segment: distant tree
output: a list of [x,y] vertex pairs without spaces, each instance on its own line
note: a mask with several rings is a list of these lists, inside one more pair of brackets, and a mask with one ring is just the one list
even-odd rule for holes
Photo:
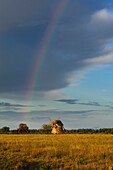
[[41,134],[47,134],[47,131],[43,129],[38,129],[38,133]]
[[6,126],[4,127],[3,127],[0,129],[0,133],[6,133],[4,134],[9,133],[10,128]]
[[68,134],[69,133],[67,129],[64,129],[63,133],[64,131],[64,134]]
[[20,125],[19,123],[18,133],[24,133],[22,134],[27,133],[29,132],[29,129],[27,125],[23,123],[21,123]]
[[44,133],[48,133],[46,134],[51,133],[52,128],[51,124],[43,124],[42,127],[44,131]]
[[18,130],[10,130],[10,132],[8,133],[13,134],[18,134]]
[[113,129],[111,129],[110,133],[113,134]]
[[51,124],[43,124],[42,127],[43,129],[48,130],[52,130],[52,128]]
[[37,129],[29,129],[29,133],[32,134],[38,134],[39,133]]

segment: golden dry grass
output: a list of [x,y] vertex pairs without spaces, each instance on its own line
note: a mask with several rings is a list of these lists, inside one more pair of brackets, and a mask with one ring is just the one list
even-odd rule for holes
[[109,166],[113,166],[113,135],[97,134],[77,134],[49,135],[30,135],[32,134],[24,135],[6,135],[2,134],[4,135],[0,135],[0,170],[7,169],[29,169],[33,170],[37,169],[41,170],[54,169],[67,169],[65,170],[71,169],[75,170],[76,169],[108,169]]

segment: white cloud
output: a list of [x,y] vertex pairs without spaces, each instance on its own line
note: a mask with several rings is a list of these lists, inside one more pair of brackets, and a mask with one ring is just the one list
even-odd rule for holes
[[105,63],[109,62],[113,62],[113,53],[110,53],[110,54],[97,57],[89,59],[84,60],[84,63],[91,64],[92,65]]
[[101,31],[103,32],[104,31],[102,30],[107,31],[106,34],[109,34],[108,31],[110,31],[109,28],[112,27],[113,29],[113,13],[110,13],[107,9],[104,9],[97,11],[91,16],[90,21],[88,24],[88,28],[89,26],[90,31],[96,31],[98,35],[98,32],[100,32],[100,34],[103,34],[99,31]]
[[103,9],[101,10],[100,10],[96,12],[92,15],[92,19],[93,21],[92,22],[96,21],[94,22],[98,21],[103,22],[101,21],[106,22],[108,22],[113,20],[113,13],[110,13],[107,9]]

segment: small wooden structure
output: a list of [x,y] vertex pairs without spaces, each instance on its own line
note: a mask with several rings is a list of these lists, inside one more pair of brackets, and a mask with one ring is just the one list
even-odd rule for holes
[[56,134],[63,134],[63,123],[61,121],[60,119],[59,121],[60,117],[58,117],[57,120],[52,121],[50,118],[48,118],[51,124],[52,128],[52,129],[51,133]]

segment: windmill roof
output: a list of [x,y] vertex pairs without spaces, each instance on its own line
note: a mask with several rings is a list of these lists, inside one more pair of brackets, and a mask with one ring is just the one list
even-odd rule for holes
[[54,120],[54,124],[63,125],[63,123],[59,120]]

